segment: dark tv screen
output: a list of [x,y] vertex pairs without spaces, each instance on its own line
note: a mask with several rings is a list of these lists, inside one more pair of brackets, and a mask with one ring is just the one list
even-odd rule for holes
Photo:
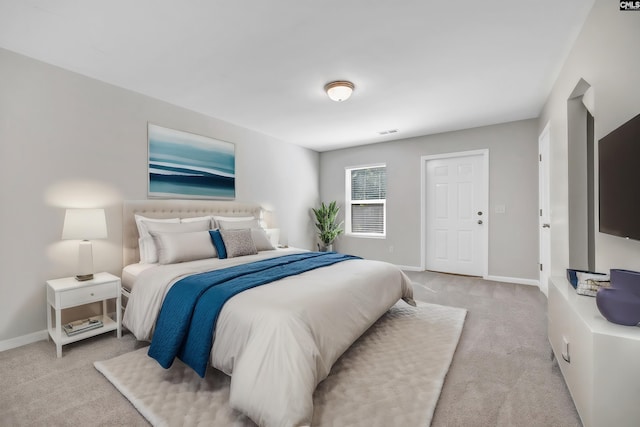
[[599,140],[598,152],[599,166],[599,232],[632,239],[640,240],[640,114]]

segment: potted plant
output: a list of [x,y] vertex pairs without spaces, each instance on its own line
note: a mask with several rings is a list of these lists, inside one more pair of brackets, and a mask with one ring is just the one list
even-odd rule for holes
[[332,243],[343,231],[342,226],[344,222],[337,222],[337,216],[340,209],[335,200],[326,205],[324,201],[318,209],[312,208],[316,218],[316,226],[318,230],[318,234],[320,242],[322,243],[317,245],[320,251],[333,251]]

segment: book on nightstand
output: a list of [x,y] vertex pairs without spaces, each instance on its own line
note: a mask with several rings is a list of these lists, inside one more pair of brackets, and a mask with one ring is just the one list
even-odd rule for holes
[[80,320],[76,321],[63,325],[63,328],[67,336],[71,336],[90,330],[102,327],[104,323],[98,319],[87,319],[85,320]]

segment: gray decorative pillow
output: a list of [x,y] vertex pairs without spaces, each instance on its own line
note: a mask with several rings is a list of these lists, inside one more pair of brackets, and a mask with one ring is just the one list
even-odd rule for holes
[[225,245],[228,259],[229,258],[241,256],[257,254],[257,250],[251,234],[251,229],[239,229],[227,230],[221,229],[220,234]]

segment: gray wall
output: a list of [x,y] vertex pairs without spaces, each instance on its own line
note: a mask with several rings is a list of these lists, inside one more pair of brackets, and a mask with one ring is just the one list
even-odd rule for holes
[[0,198],[2,205],[0,213],[0,342],[46,329],[44,280],[76,274],[77,242],[60,240],[65,207],[106,207],[109,239],[94,242],[95,269],[120,275],[122,265],[121,240],[121,204],[124,199],[143,199],[147,197],[147,122],[236,143],[237,201],[256,201],[275,213],[282,235],[282,241],[299,247],[312,248],[314,239],[313,225],[309,218],[309,209],[319,201],[319,156],[316,152],[285,143],[251,131],[0,49]]
[[[569,246],[570,224],[568,197],[569,192],[567,100],[582,77],[590,86],[593,93],[594,137],[598,140],[640,112],[640,86],[637,82],[640,65],[640,50],[637,45],[640,35],[640,13],[619,11],[617,2],[597,0],[563,67],[543,110],[539,123],[540,132],[548,121],[550,125],[551,172],[551,243],[552,275],[563,275],[570,262]],[[595,248],[596,270],[605,272],[612,268],[623,268],[640,270],[640,242],[602,234],[596,231]],[[597,193],[596,189],[596,225],[597,229]]]
[[[533,280],[538,280],[538,228],[537,120],[528,120],[484,127],[320,153],[320,193],[323,201],[337,200],[342,207],[345,201],[344,167],[386,162],[388,175],[387,206],[387,235],[385,239],[372,239],[341,236],[335,245],[339,250],[371,258],[411,267],[421,266],[420,243],[421,156],[489,148],[490,167],[489,184],[489,275],[494,276]],[[503,205],[507,208],[504,214],[495,213],[495,205]]]

